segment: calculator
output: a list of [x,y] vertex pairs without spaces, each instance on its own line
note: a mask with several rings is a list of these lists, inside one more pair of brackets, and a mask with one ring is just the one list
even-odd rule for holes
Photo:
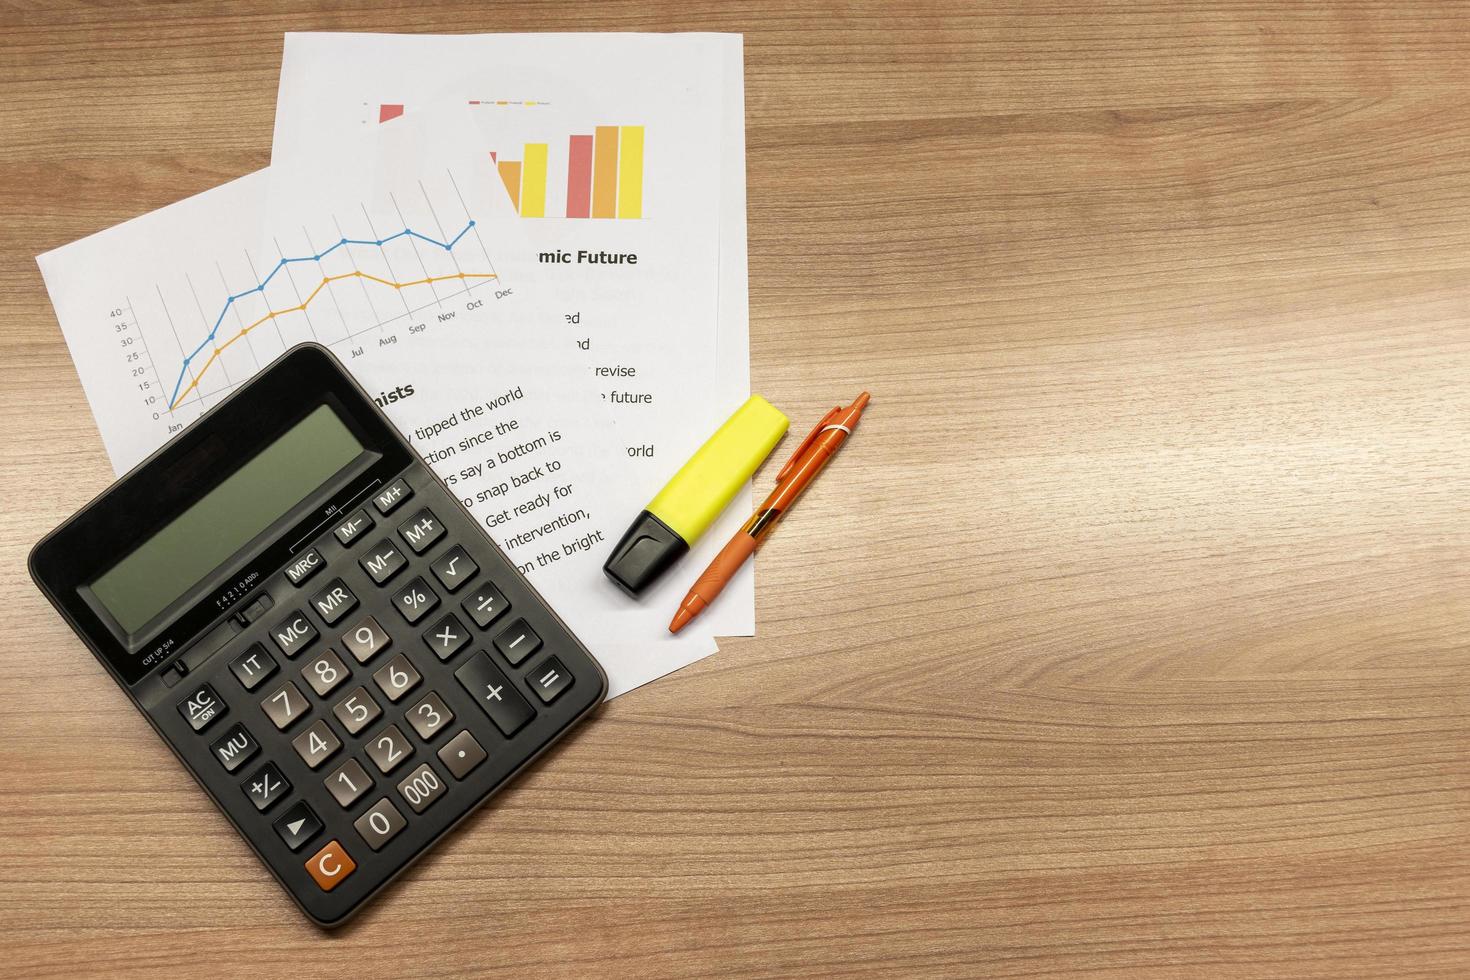
[[29,557],[32,578],[307,916],[325,928],[342,923],[465,817],[602,703],[608,682],[595,659],[327,350],[309,343],[289,350],[37,544]]

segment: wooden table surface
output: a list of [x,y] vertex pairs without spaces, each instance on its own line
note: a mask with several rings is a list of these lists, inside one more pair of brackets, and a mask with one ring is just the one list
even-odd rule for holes
[[[7,4],[0,16],[0,318],[5,506],[0,517],[0,973],[13,975],[504,976],[1467,976],[1470,966],[1470,6],[1397,0],[1185,3],[684,3],[271,5]],[[23,560],[32,542],[110,483],[108,464],[33,260],[35,254],[267,163],[282,30],[732,30],[746,33],[753,384],[801,423],[865,386],[875,398],[859,436],[761,558],[758,635],[622,699],[425,859],[348,928],[326,935],[307,923],[29,582]]]

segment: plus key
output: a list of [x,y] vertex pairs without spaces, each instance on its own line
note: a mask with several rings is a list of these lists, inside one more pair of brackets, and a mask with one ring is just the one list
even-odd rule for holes
[[534,717],[534,711],[529,702],[517,692],[506,677],[494,664],[486,652],[478,651],[454,674],[461,684],[480,706],[504,735],[511,736]]

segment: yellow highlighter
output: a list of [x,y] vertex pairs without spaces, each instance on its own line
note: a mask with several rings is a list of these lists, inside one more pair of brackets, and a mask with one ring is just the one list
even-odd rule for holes
[[778,443],[788,428],[789,419],[759,395],[753,395],[697,450],[630,525],[603,566],[608,577],[630,595],[638,596],[691,548]]

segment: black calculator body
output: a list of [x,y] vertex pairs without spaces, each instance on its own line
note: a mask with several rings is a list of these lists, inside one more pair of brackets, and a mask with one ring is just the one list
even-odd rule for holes
[[337,926],[603,700],[607,679],[596,661],[326,349],[309,343],[286,353],[36,545],[29,560],[34,580],[306,914],[321,926]]

